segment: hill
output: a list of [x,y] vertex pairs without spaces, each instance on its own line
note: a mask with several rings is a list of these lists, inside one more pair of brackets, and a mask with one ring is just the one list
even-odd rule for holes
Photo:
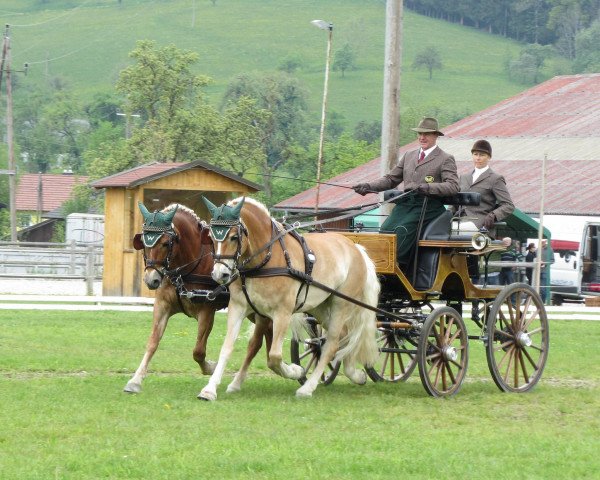
[[[236,75],[244,72],[276,70],[285,58],[292,56],[300,59],[303,66],[296,73],[309,90],[314,122],[318,123],[320,117],[327,34],[310,25],[310,20],[321,18],[334,23],[333,52],[349,42],[357,53],[357,69],[346,73],[332,72],[329,89],[329,111],[343,115],[350,127],[360,120],[381,120],[385,21],[385,2],[378,0],[217,0],[215,5],[209,0],[3,0],[0,10],[0,21],[10,24],[13,70],[29,62],[28,77],[19,81],[39,81],[48,76],[58,75],[66,79],[85,101],[98,91],[112,91],[119,72],[129,62],[128,54],[140,39],[154,39],[158,45],[173,44],[199,53],[198,72],[210,76],[214,81],[205,91],[211,102],[217,105],[229,81]],[[502,67],[508,55],[516,56],[521,47],[515,42],[472,29],[418,15],[404,9],[403,71],[400,108],[414,118],[426,114],[438,115],[445,124],[480,110],[517,93],[527,87],[509,81]],[[428,80],[428,72],[409,68],[421,47],[434,45],[441,54],[443,69],[434,71],[433,80]]]

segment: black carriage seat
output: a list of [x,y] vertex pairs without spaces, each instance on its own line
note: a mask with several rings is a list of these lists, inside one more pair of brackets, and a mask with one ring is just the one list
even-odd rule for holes
[[[416,275],[413,281],[414,288],[418,290],[425,290],[431,288],[437,274],[440,252],[440,248],[432,247],[418,247],[417,257],[416,258],[417,264]],[[450,210],[446,210],[426,226],[421,235],[419,240],[449,240],[450,234],[453,214]]]
[[[413,284],[415,289],[420,290],[427,290],[432,287],[436,277],[441,249],[436,247],[419,247],[416,260],[417,264],[416,274]],[[427,225],[420,236],[420,240],[437,240],[444,241],[454,239],[451,235],[453,215],[451,210],[447,210]],[[453,205],[457,206],[470,205],[479,205],[480,201],[480,193],[476,192],[460,192],[450,197],[444,197],[442,200],[445,205]]]

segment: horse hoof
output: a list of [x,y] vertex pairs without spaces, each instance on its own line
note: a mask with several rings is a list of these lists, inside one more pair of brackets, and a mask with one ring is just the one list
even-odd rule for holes
[[305,378],[305,372],[304,368],[299,365],[295,364],[289,364],[290,374],[290,379],[297,380],[304,378]]
[[138,384],[129,382],[124,388],[123,390],[125,393],[129,393],[136,394],[140,393],[142,389],[141,384]]
[[303,388],[299,388],[296,392],[296,398],[308,398],[312,397],[312,393],[311,391],[303,390]]
[[237,393],[241,391],[241,387],[237,386],[231,384],[227,386],[226,393]]
[[202,390],[198,395],[197,397],[199,400],[210,401],[215,401],[217,398],[217,394],[209,391]]
[[206,361],[202,367],[201,368],[203,374],[206,375],[212,375],[214,372],[217,363],[213,361]]

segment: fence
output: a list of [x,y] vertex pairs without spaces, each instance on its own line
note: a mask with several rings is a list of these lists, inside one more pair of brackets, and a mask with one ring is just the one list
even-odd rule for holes
[[93,282],[102,278],[103,258],[103,247],[86,243],[72,241],[68,243],[29,242],[0,242],[0,278],[23,278],[64,279],[85,279],[88,296],[93,294]]

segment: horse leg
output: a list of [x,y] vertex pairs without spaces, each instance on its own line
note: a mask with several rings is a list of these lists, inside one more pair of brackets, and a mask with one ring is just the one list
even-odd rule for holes
[[332,361],[338,349],[340,333],[342,329],[340,323],[341,322],[330,322],[327,326],[327,336],[321,352],[321,356],[315,368],[307,380],[296,392],[296,397],[310,397],[319,384],[319,381],[328,363]]
[[152,329],[147,342],[146,351],[140,364],[134,375],[128,382],[124,388],[124,392],[131,393],[140,393],[142,389],[141,384],[147,373],[148,366],[153,356],[157,349],[166,327],[171,314],[168,310],[161,306],[161,302],[157,299],[153,311],[153,322]]
[[286,364],[283,360],[283,355],[282,355],[284,339],[290,323],[291,317],[287,312],[278,313],[273,316],[273,339],[271,347],[269,350],[268,361],[268,367],[277,374],[285,378],[297,380],[301,378],[304,374],[304,370],[301,366],[294,364]]
[[220,383],[228,361],[233,349],[234,344],[239,334],[242,322],[246,313],[245,309],[241,305],[230,302],[228,307],[227,328],[225,339],[221,348],[218,361],[210,378],[208,383],[201,391],[197,397],[202,400],[213,401],[217,399],[217,388]]
[[197,316],[198,326],[197,338],[195,347],[193,351],[193,358],[199,365],[203,374],[208,375],[213,373],[215,366],[215,362],[206,360],[206,349],[207,341],[213,327],[215,311],[213,307],[209,305],[206,305],[201,308]]
[[271,321],[268,319],[259,315],[253,315],[253,320],[255,324],[253,335],[248,344],[247,354],[241,367],[234,377],[233,381],[227,387],[227,393],[234,393],[240,391],[242,383],[245,381],[250,364],[262,346],[263,336],[264,336],[267,342],[267,350],[269,349],[272,342],[272,328]]

